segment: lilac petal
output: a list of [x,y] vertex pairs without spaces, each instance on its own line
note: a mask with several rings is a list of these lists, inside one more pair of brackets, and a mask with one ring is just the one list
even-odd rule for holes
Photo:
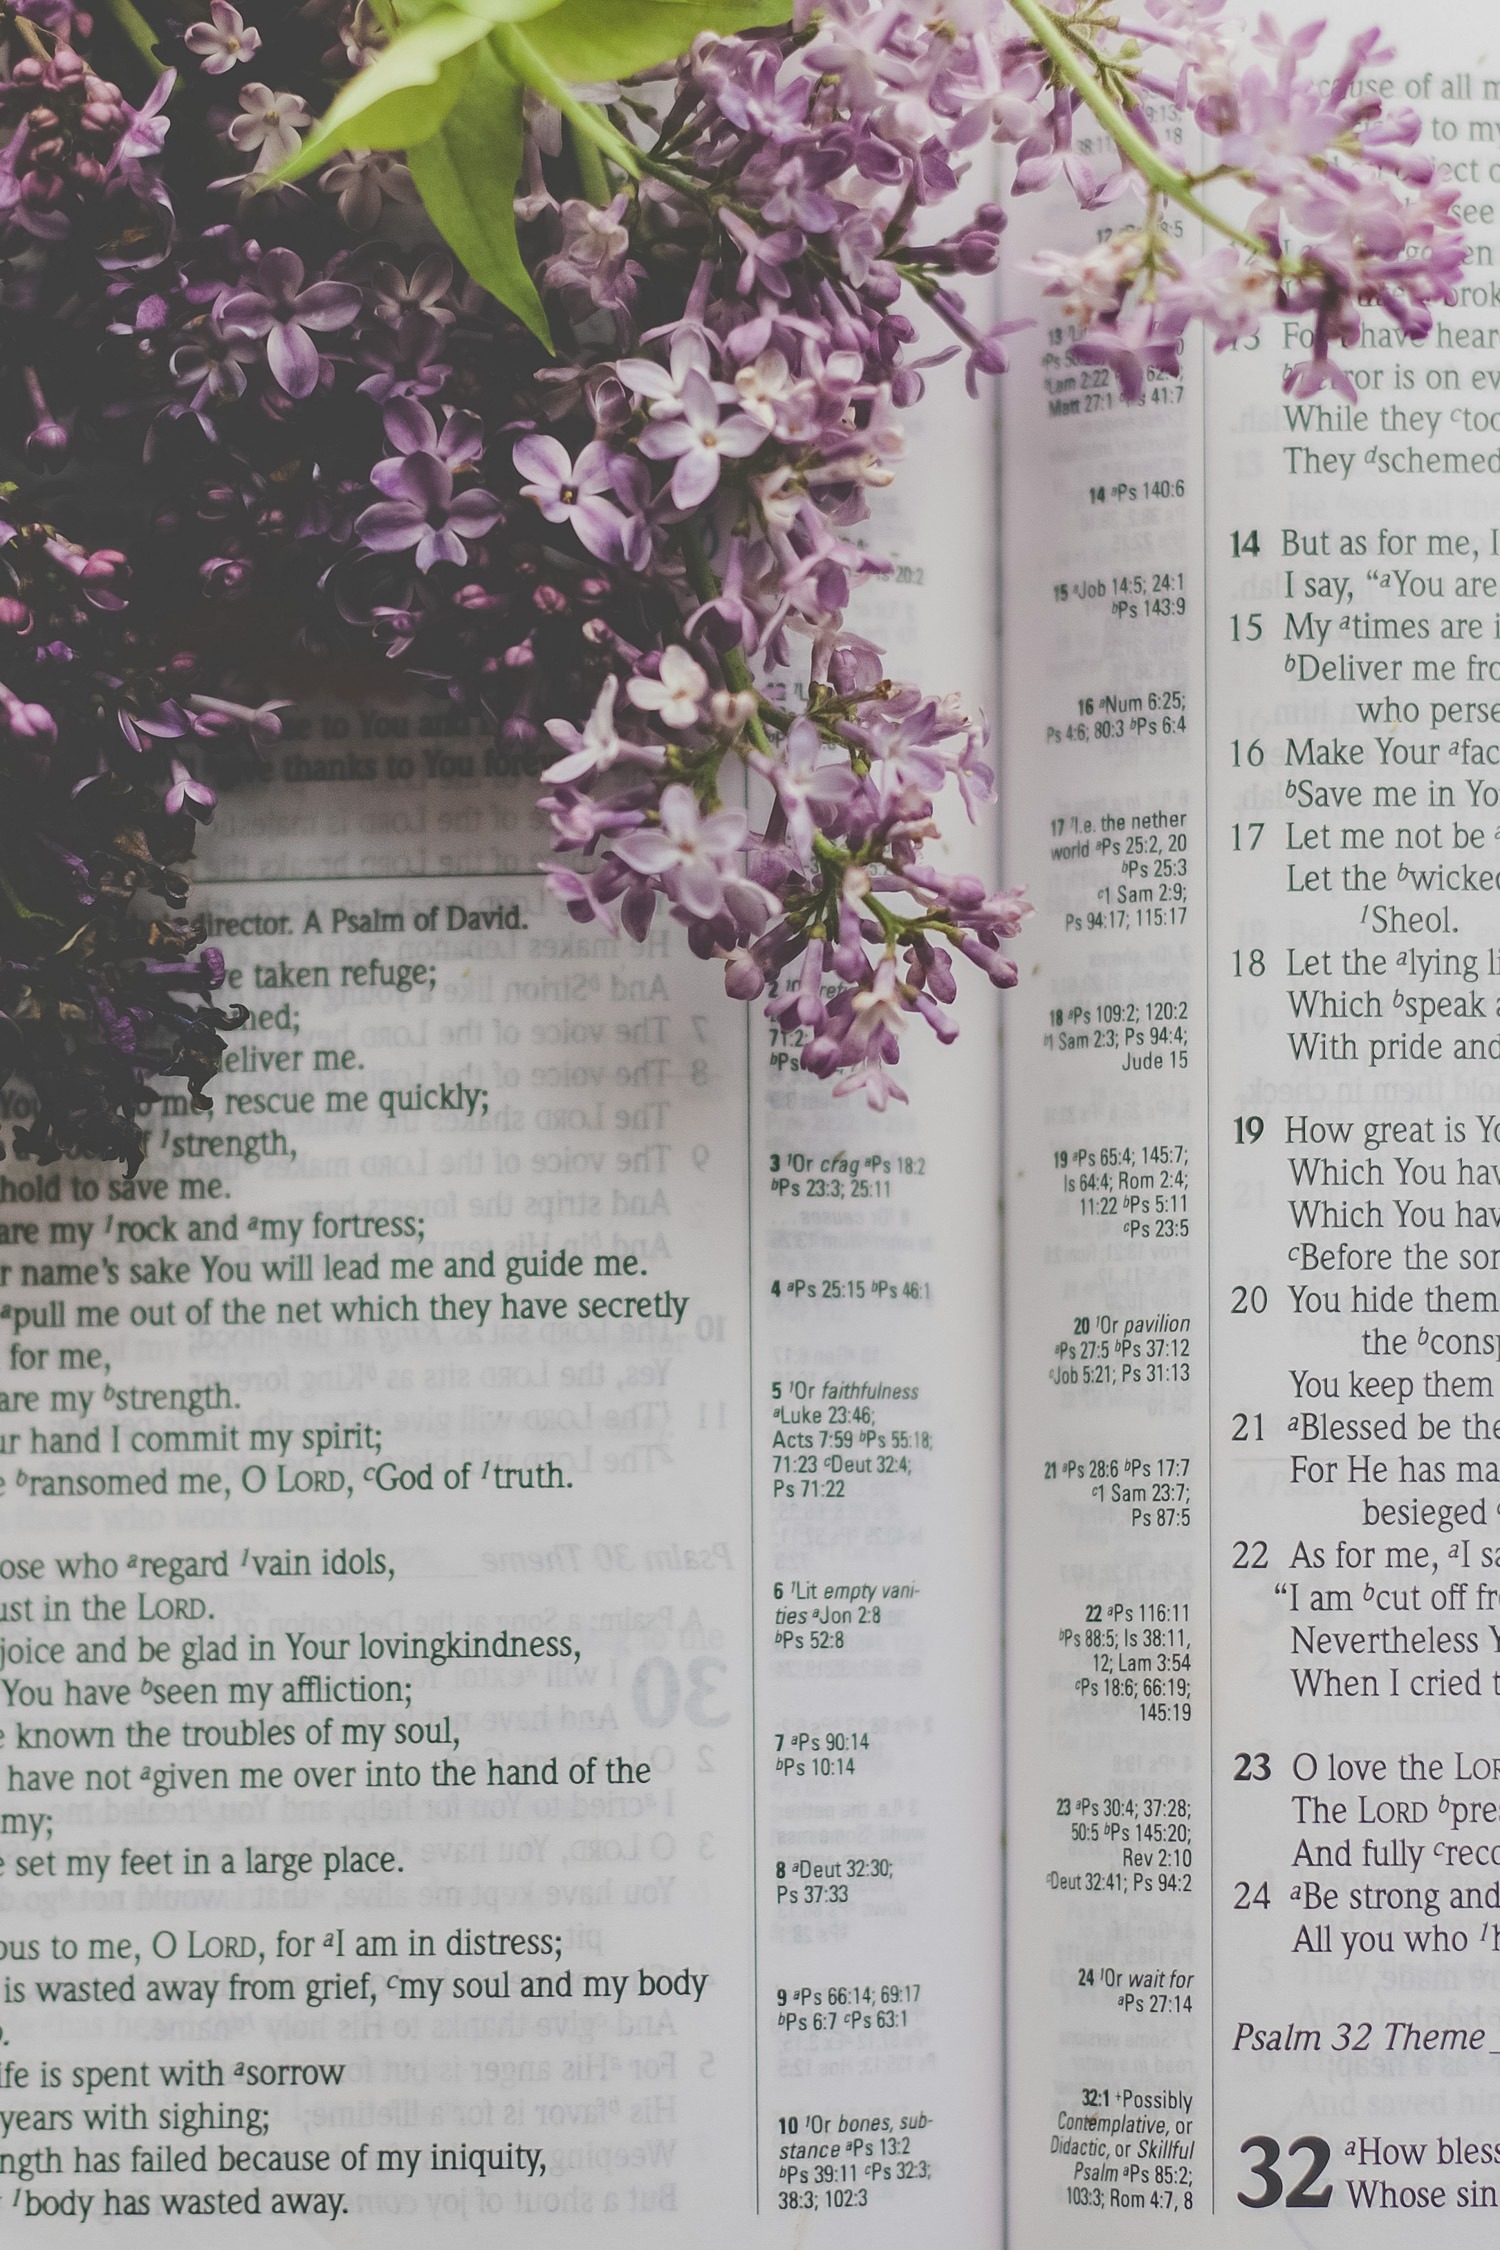
[[439,563],[463,564],[467,558],[467,551],[462,540],[450,529],[427,528],[418,546],[415,559],[419,570],[428,571]]
[[651,925],[659,895],[656,890],[647,884],[637,883],[629,888],[621,901],[620,920],[627,934],[640,943],[644,943]]
[[452,498],[452,476],[445,464],[432,454],[423,452],[406,456],[402,463],[398,481],[402,495],[425,514],[447,511]]
[[622,537],[622,558],[633,572],[644,573],[652,566],[655,550],[652,535],[648,526],[637,517],[625,525]]
[[397,500],[377,504],[364,511],[356,521],[355,532],[368,548],[378,552],[393,552],[413,547],[423,535],[426,527],[424,519],[409,502]]
[[748,821],[743,809],[729,808],[702,819],[699,832],[703,847],[716,856],[741,848],[746,840]]
[[694,432],[682,419],[651,424],[641,435],[637,441],[638,450],[649,459],[673,459],[683,454],[697,443]]
[[572,462],[564,446],[554,437],[533,434],[519,441],[513,449],[513,461],[517,470],[540,485],[558,487],[569,482],[572,476]]
[[631,358],[616,362],[616,372],[624,383],[637,395],[659,399],[673,398],[675,394],[675,386],[669,373],[655,362],[643,359]]
[[704,863],[691,863],[680,870],[674,889],[677,901],[699,918],[709,918],[719,911],[723,901],[723,880],[715,869]]
[[755,452],[768,435],[763,426],[747,415],[736,415],[720,425],[717,434],[718,450],[732,457],[743,457]]
[[296,296],[302,288],[305,272],[303,261],[290,249],[277,246],[263,256],[256,271],[256,281],[267,296],[284,301]]
[[592,770],[596,762],[594,754],[591,750],[579,750],[570,754],[543,770],[541,778],[549,783],[560,784],[570,781]]
[[265,297],[256,291],[246,291],[229,296],[219,304],[217,316],[220,326],[228,332],[257,337],[264,336],[275,323],[274,309]]
[[699,817],[697,801],[691,789],[677,781],[663,790],[660,805],[662,824],[667,835],[675,842],[691,845],[699,835]]
[[611,461],[610,484],[615,496],[635,512],[646,509],[652,498],[652,484],[650,473],[641,461],[632,455],[617,455]]
[[758,937],[764,931],[778,903],[774,896],[759,885],[741,877],[731,876],[724,880],[725,903],[741,928]]
[[478,459],[483,450],[483,425],[477,416],[463,409],[455,409],[450,412],[441,438],[435,448],[450,467],[457,468]]
[[672,498],[677,507],[687,509],[700,505],[717,487],[720,476],[720,460],[718,452],[694,445],[679,461],[672,478]]
[[677,847],[658,831],[641,830],[627,837],[617,839],[612,847],[613,854],[639,873],[646,875],[659,874],[679,865],[681,856]]
[[623,551],[624,524],[622,519],[610,505],[598,499],[586,499],[568,511],[575,531],[581,543],[600,560],[609,561],[619,559]]
[[488,491],[475,488],[459,494],[447,511],[447,521],[468,537],[478,537],[489,531],[498,519],[502,511],[500,502]]
[[427,409],[416,399],[403,396],[390,400],[385,408],[383,420],[385,433],[390,443],[403,455],[436,449],[438,435],[436,425]]
[[610,447],[597,439],[588,443],[579,454],[573,473],[572,481],[576,488],[587,494],[601,493],[612,489],[612,465],[615,457]]
[[412,297],[420,302],[443,295],[452,284],[453,268],[451,260],[441,251],[430,251],[420,259],[412,274],[409,286]]
[[401,475],[404,464],[404,458],[386,458],[374,465],[370,472],[370,482],[376,489],[389,498],[398,499],[402,498]]
[[307,331],[295,323],[279,322],[272,328],[267,341],[267,354],[272,374],[283,389],[293,398],[306,398],[316,389],[320,364],[317,349]]
[[689,423],[696,432],[714,428],[718,421],[718,406],[710,381],[699,371],[693,368],[685,375],[681,388],[683,411]]
[[297,297],[295,308],[298,320],[308,328],[325,331],[338,329],[350,324],[362,309],[363,293],[350,283],[322,282],[309,287]]

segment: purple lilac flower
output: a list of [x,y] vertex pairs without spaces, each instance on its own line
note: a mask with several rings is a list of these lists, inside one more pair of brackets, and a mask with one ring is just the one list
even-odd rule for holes
[[362,292],[349,282],[317,281],[304,289],[305,268],[302,259],[289,249],[279,248],[266,252],[255,269],[255,287],[226,295],[215,309],[218,323],[227,333],[265,339],[268,362],[277,381],[292,399],[307,398],[317,386],[321,359],[312,335],[347,329],[359,315],[363,304]]
[[622,757],[643,763],[660,765],[666,755],[660,746],[621,739],[615,729],[614,709],[619,683],[612,673],[606,680],[582,731],[563,720],[549,719],[546,729],[568,754],[544,770],[543,779],[556,784],[573,782],[585,775],[602,773]]
[[430,571],[439,563],[465,564],[469,556],[466,541],[481,538],[498,521],[502,507],[493,494],[473,487],[455,494],[452,469],[433,452],[417,451],[376,467],[371,476],[386,497],[359,515],[354,530],[366,547],[378,553],[412,550],[418,571]]
[[621,553],[622,521],[616,508],[601,496],[611,489],[611,451],[597,440],[583,447],[575,464],[565,447],[553,436],[533,435],[520,440],[513,449],[514,467],[530,481],[522,486],[523,496],[534,500],[547,522],[570,524],[588,551],[606,562]]
[[276,92],[258,80],[241,88],[239,96],[241,114],[228,126],[227,137],[237,150],[255,152],[256,171],[270,171],[299,149],[302,134],[313,122],[312,113],[300,95],[286,91]]
[[[1129,396],[1175,366],[1190,322],[1228,346],[1276,309],[1312,331],[1311,352],[1285,379],[1297,396],[1350,381],[1338,363],[1369,309],[1418,339],[1459,284],[1458,190],[1417,143],[1417,119],[1367,90],[1387,58],[1373,33],[1323,57],[1316,30],[1259,25],[1247,54],[1217,0],[1146,0],[1139,23],[1089,19],[1116,95],[1163,152],[1162,112],[1187,115],[1243,234],[1187,258],[1130,164],[1077,146],[1080,98],[1001,0],[924,13],[909,0],[801,0],[792,26],[699,40],[647,102],[614,86],[585,91],[647,147],[666,116],[665,175],[579,197],[558,109],[527,98],[516,207],[521,257],[543,295],[558,353],[549,360],[421,228],[410,168],[390,152],[344,149],[303,189],[266,188],[336,80],[371,61],[382,40],[365,0],[250,24],[223,0],[185,31],[189,84],[162,77],[138,109],[93,69],[75,0],[37,0],[49,50],[0,57],[0,303],[0,375],[33,412],[19,432],[34,471],[71,459],[50,524],[0,505],[0,735],[10,744],[16,833],[35,837],[41,930],[87,912],[93,946],[0,965],[0,1070],[18,1045],[42,1106],[33,1149],[137,1156],[154,1071],[178,1069],[201,1102],[230,1018],[195,1009],[223,972],[183,919],[185,835],[212,809],[213,762],[260,753],[282,733],[276,648],[322,644],[327,620],[546,778],[553,889],[571,915],[641,939],[666,914],[739,997],[802,1033],[801,1067],[878,1106],[904,1097],[894,1076],[908,1029],[952,1039],[960,957],[1005,990],[1027,903],[928,856],[959,804],[972,816],[994,793],[983,715],[900,675],[846,621],[859,585],[887,567],[865,532],[869,493],[901,473],[904,413],[950,355],[972,390],[1003,370],[1013,322],[993,323],[973,285],[995,269],[1004,213],[989,203],[952,222],[947,199],[986,139],[1015,149],[1016,187],[1123,212],[1105,243],[1032,262],[1040,284]],[[209,602],[256,600],[274,628],[185,647],[129,594],[187,570]],[[121,552],[88,537],[89,494],[128,487],[145,461],[153,503]],[[204,200],[202,126],[235,152],[230,207]],[[43,1053],[31,1028],[66,1011],[81,1061]],[[948,348],[922,348],[909,310],[921,295]],[[125,927],[122,904],[144,886],[163,910]]]
[[238,10],[227,0],[211,0],[209,20],[190,24],[183,35],[184,44],[199,60],[199,68],[207,75],[221,75],[252,58],[261,45],[261,35],[255,27],[246,25]]
[[683,378],[680,416],[652,423],[639,439],[639,449],[646,459],[675,461],[671,484],[674,505],[688,511],[702,504],[717,488],[725,459],[743,458],[758,450],[766,434],[760,424],[748,414],[738,413],[721,423],[718,402],[707,378],[693,370]]

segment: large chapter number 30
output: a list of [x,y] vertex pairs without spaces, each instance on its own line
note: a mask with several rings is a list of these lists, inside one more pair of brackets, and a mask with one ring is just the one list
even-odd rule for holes
[[1331,2157],[1330,2143],[1317,2136],[1301,2136],[1287,2150],[1288,2159],[1307,2152],[1311,2160],[1302,2177],[1287,2191],[1276,2167],[1281,2157],[1280,2143],[1270,2136],[1256,2135],[1241,2143],[1241,2154],[1261,2151],[1261,2160],[1250,2167],[1253,2176],[1263,2182],[1263,2192],[1253,2196],[1241,2191],[1237,2197],[1241,2204],[1253,2210],[1266,2210],[1284,2201],[1286,2209],[1327,2209],[1332,2195],[1332,2182],[1314,2191],[1314,2186],[1327,2168]]

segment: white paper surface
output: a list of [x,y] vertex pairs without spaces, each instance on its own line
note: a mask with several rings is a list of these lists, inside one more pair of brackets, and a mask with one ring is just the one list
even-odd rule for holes
[[[7,2241],[107,2229],[165,2244],[526,2240],[571,2245],[907,2243],[914,2227],[993,2240],[999,2205],[997,1082],[991,997],[976,989],[959,1053],[915,1061],[912,1108],[877,1119],[798,1076],[794,1054],[661,924],[644,948],[571,923],[542,892],[543,828],[484,736],[417,700],[304,710],[268,786],[229,799],[204,847],[196,896],[252,1014],[206,1120],[166,1103],[138,1181],[70,1166],[0,1175],[3,1832],[0,2173]],[[992,572],[983,414],[961,461],[932,431],[907,471],[900,587],[867,612],[901,674],[986,693]]]
[[1497,2205],[1494,1790],[1497,1600],[1493,1161],[1500,730],[1493,254],[1500,84],[1474,12],[1442,5],[1387,16],[1401,52],[1385,91],[1414,99],[1465,186],[1474,252],[1462,299],[1417,349],[1376,320],[1351,362],[1360,402],[1284,403],[1278,379],[1307,349],[1290,319],[1125,407],[1064,359],[1066,336],[1044,314],[1006,399],[1007,860],[1043,906],[1030,977],[1008,1012],[1010,2204],[1015,2250],[1089,2242],[1469,2239]]

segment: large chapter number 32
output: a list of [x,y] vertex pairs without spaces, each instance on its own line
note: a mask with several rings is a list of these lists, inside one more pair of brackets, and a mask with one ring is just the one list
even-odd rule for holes
[[1262,2192],[1253,2196],[1242,2191],[1237,2196],[1241,2204],[1253,2210],[1266,2210],[1284,2201],[1287,2209],[1328,2209],[1332,2194],[1332,2182],[1320,2188],[1314,2188],[1331,2161],[1330,2143],[1320,2137],[1303,2136],[1291,2143],[1286,2153],[1289,2159],[1305,2152],[1311,2159],[1302,2177],[1287,2191],[1276,2167],[1281,2158],[1281,2144],[1271,2136],[1256,2135],[1241,2143],[1241,2154],[1260,2151],[1260,2161],[1250,2167],[1253,2176],[1262,2182]]

